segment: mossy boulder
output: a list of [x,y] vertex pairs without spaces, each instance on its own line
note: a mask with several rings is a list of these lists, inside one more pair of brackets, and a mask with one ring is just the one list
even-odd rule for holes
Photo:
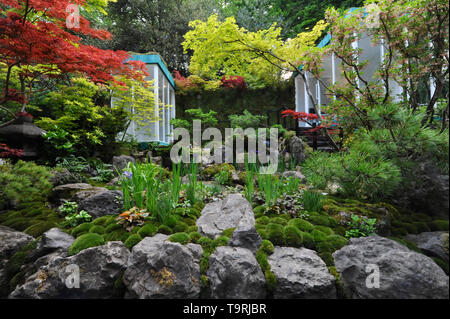
[[287,246],[294,247],[301,247],[303,242],[303,237],[301,232],[297,227],[293,226],[288,226],[284,227],[284,232],[285,242]]
[[91,223],[84,223],[75,227],[72,231],[72,236],[76,238],[77,237],[85,233],[89,232],[90,228],[92,228],[94,225]]
[[100,235],[95,233],[88,233],[83,235],[82,235],[75,240],[72,244],[69,249],[69,255],[75,255],[79,253],[81,251],[88,248],[93,247],[100,246],[106,243],[105,242],[104,238]]
[[23,232],[35,238],[40,236],[44,233],[52,228],[57,227],[57,224],[53,222],[41,222],[30,226]]
[[291,219],[288,224],[296,227],[301,231],[306,232],[310,232],[315,229],[314,225],[307,221],[302,219],[296,218],[295,219]]
[[155,225],[151,224],[145,224],[145,225],[141,227],[141,228],[138,232],[139,236],[140,236],[143,238],[147,237],[151,237],[155,235],[158,231],[158,229]]
[[89,233],[96,233],[101,235],[105,233],[105,228],[102,226],[99,225],[95,225],[89,229]]
[[142,240],[142,237],[138,234],[133,234],[129,236],[124,243],[125,246],[130,250]]
[[268,239],[275,245],[279,245],[281,246],[285,244],[285,238],[284,229],[282,225],[273,223],[271,223],[267,225],[266,230]]

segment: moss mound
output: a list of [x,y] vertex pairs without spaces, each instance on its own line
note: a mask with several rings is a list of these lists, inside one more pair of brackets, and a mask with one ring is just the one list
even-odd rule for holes
[[168,240],[172,242],[179,243],[184,245],[189,243],[191,240],[190,235],[184,232],[179,232],[170,236]]
[[69,249],[69,254],[70,256],[78,254],[81,251],[88,248],[93,247],[100,246],[106,243],[105,242],[104,238],[100,235],[95,233],[88,233],[83,235],[82,235],[75,240],[72,244]]
[[285,242],[287,246],[296,247],[301,247],[303,242],[303,237],[301,231],[297,228],[293,226],[287,226],[284,228],[284,232]]
[[137,234],[143,238],[147,237],[151,237],[155,235],[157,233],[158,229],[159,228],[152,224],[146,224],[140,228]]
[[133,234],[129,236],[124,243],[124,244],[127,248],[131,250],[132,248],[142,240],[142,237],[140,235],[136,234]]

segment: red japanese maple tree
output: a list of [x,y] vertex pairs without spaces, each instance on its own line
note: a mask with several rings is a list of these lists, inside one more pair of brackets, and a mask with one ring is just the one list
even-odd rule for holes
[[[10,100],[22,101],[24,111],[29,97],[32,91],[32,84],[34,79],[53,78],[61,77],[71,73],[85,76],[97,83],[105,83],[114,80],[114,76],[119,74],[141,80],[146,73],[144,69],[145,63],[134,61],[124,63],[130,56],[124,51],[103,50],[83,43],[81,36],[86,36],[105,40],[110,38],[111,34],[104,30],[91,29],[89,21],[80,15],[78,25],[69,29],[66,20],[70,13],[66,12],[68,5],[74,4],[82,7],[86,5],[86,0],[0,0],[0,63],[6,64],[6,81],[0,102],[0,107],[15,116],[13,112],[1,105]],[[10,88],[11,75],[14,68],[19,68],[19,76],[21,84],[21,90],[16,90]],[[24,66],[39,66],[39,68],[24,68]]]

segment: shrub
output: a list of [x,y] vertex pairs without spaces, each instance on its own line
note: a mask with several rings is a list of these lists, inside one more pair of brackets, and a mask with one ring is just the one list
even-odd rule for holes
[[92,217],[86,211],[82,210],[80,212],[76,213],[74,213],[65,217],[65,220],[63,224],[66,225],[73,227],[74,227],[80,224],[81,223],[90,221]]
[[302,234],[299,229],[293,226],[286,226],[284,229],[284,233],[285,241],[286,245],[293,247],[301,247],[303,240]]
[[93,247],[100,246],[104,244],[105,242],[104,238],[98,234],[92,233],[88,233],[83,235],[82,235],[75,240],[72,244],[69,249],[69,254],[70,256],[78,254],[81,251],[88,248]]
[[137,234],[133,234],[129,236],[124,243],[124,244],[127,248],[131,250],[132,248],[142,240],[142,237]]
[[89,229],[89,233],[96,233],[101,235],[105,233],[105,228],[102,226],[99,225],[95,225]]
[[261,247],[260,245],[260,250],[264,252],[265,254],[269,255],[273,253],[274,251],[274,245],[268,240],[262,240]]
[[151,224],[145,224],[140,230],[139,228],[138,234],[143,238],[147,237],[151,237],[153,236],[157,233],[158,229],[155,225]]
[[179,232],[174,234],[169,237],[169,241],[179,243],[184,245],[190,242],[191,240],[190,236],[187,233],[183,232]]
[[77,237],[83,233],[85,233],[89,232],[90,228],[94,226],[92,223],[84,223],[80,225],[79,225],[72,230],[72,236],[76,238]]
[[296,219],[291,219],[288,224],[296,227],[300,230],[304,232],[312,232],[310,231],[314,230],[314,225],[307,221],[302,219],[294,218]]
[[38,165],[32,162],[26,162],[19,160],[14,166],[8,162],[0,166],[0,185],[3,185],[0,189],[0,202],[6,203],[10,201],[27,202],[38,201],[43,199],[50,194],[52,187],[50,180],[51,175],[46,167]]
[[285,237],[283,229],[283,226],[282,226],[278,224],[271,223],[269,224],[268,224],[266,228],[267,234],[268,239],[275,245],[284,245],[285,243]]
[[347,223],[350,228],[351,229],[347,231],[345,236],[349,238],[354,237],[365,237],[375,233],[376,230],[375,226],[376,220],[375,218],[370,219],[366,217],[362,217],[352,214],[351,217],[351,221]]

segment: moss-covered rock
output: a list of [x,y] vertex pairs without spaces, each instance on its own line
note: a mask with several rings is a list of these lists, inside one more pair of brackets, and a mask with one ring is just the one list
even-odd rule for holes
[[297,227],[293,226],[288,226],[284,227],[284,232],[285,242],[287,246],[294,247],[301,247],[303,242],[303,237],[301,232]]
[[173,228],[173,231],[176,233],[186,232],[187,231],[189,226],[184,222],[180,221],[178,221]]
[[288,222],[287,220],[281,217],[270,218],[270,223],[273,223],[283,225],[281,226],[286,226]]
[[306,232],[310,232],[315,229],[314,225],[307,221],[302,219],[296,218],[295,219],[291,219],[288,224],[296,227],[301,231]]
[[269,255],[273,253],[274,251],[274,245],[268,240],[262,240],[261,247],[260,245],[260,250],[264,252],[265,254]]
[[105,228],[102,226],[99,225],[95,225],[89,229],[89,233],[96,233],[101,235],[105,233]]
[[75,227],[72,231],[72,236],[76,238],[85,233],[89,232],[90,228],[92,228],[94,225],[91,223],[84,223]]
[[190,242],[191,240],[190,235],[184,232],[179,232],[170,236],[168,240],[172,242],[174,242],[179,243],[184,245]]
[[81,251],[88,248],[93,247],[100,246],[106,243],[105,242],[104,238],[100,235],[95,233],[88,233],[78,237],[72,244],[69,249],[69,255],[75,255],[79,253]]
[[160,225],[158,228],[158,233],[166,234],[167,235],[171,235],[173,231],[172,230],[171,228],[165,225]]
[[315,230],[316,229],[328,235],[333,235],[334,233],[334,232],[330,227],[324,226],[322,226],[318,225],[320,226],[315,226]]
[[138,235],[142,237],[143,238],[147,237],[151,237],[155,235],[158,231],[158,229],[155,225],[151,224],[145,224],[145,225],[141,227],[142,228],[138,231]]
[[316,229],[314,229],[311,233],[311,234],[313,237],[315,243],[317,243],[321,242],[325,240],[327,236],[326,234]]
[[54,222],[49,222],[44,221],[33,225],[32,225],[23,231],[27,234],[35,238],[40,236],[45,232],[53,228],[59,226]]
[[124,244],[127,248],[131,250],[132,248],[142,240],[142,237],[138,234],[131,234],[126,240],[124,243]]
[[271,223],[267,225],[266,230],[268,239],[275,245],[279,245],[281,246],[285,244],[285,240],[284,229],[282,225],[273,223]]
[[311,234],[306,232],[302,232],[303,244],[303,246],[309,249],[315,249],[315,245],[314,238]]
[[213,240],[213,246],[216,248],[220,246],[227,246],[230,239],[229,237],[223,235]]
[[235,227],[231,228],[230,228],[223,231],[222,234],[224,236],[231,238],[234,232],[235,228]]
[[112,232],[123,228],[123,226],[114,222],[115,223],[110,223],[105,229],[105,233],[110,233]]
[[265,225],[269,224],[271,220],[270,219],[268,216],[264,216],[257,218],[255,221],[256,224]]
[[199,239],[203,237],[202,236],[200,233],[196,232],[193,232],[189,233],[190,238],[193,243],[198,243]]
[[428,223],[429,228],[433,231],[449,231],[449,221],[447,220],[436,220]]

